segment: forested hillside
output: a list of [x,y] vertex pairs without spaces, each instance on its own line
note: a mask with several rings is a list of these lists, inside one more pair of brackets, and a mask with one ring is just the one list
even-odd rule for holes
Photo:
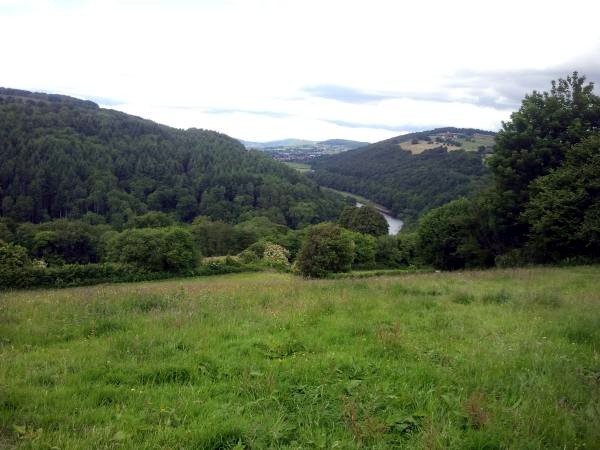
[[0,215],[19,221],[40,222],[56,218],[86,218],[89,222],[105,221],[119,228],[135,216],[153,210],[171,213],[181,221],[189,221],[200,214],[232,223],[256,216],[266,216],[274,222],[293,227],[337,218],[343,202],[338,196],[321,192],[316,184],[293,170],[258,152],[248,151],[237,141],[219,133],[199,129],[179,130],[116,111],[99,108],[95,103],[57,95],[40,94],[0,87]]
[[[376,201],[391,209],[394,214],[404,219],[416,218],[422,212],[441,205],[473,191],[481,182],[487,171],[482,161],[491,148],[484,145],[486,136],[490,143],[494,133],[471,129],[444,128],[400,136],[341,154],[318,158],[311,163],[315,171],[312,177],[319,183],[332,188],[352,192]],[[415,154],[405,148],[419,145],[430,148]]]

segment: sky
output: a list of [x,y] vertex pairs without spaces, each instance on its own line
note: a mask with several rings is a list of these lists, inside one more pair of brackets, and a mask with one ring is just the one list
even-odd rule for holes
[[470,127],[496,131],[519,105],[524,95],[535,90],[549,90],[551,79],[563,78],[576,70],[590,81],[600,82],[600,1],[459,0],[445,1],[262,0],[102,1],[0,0],[0,86],[69,95],[179,128],[200,128],[217,130],[239,139],[261,142],[287,138],[318,140],[340,138],[374,142],[408,132],[443,126]]

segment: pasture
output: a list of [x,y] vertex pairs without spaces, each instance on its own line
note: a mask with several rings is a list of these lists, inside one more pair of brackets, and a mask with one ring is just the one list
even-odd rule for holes
[[169,448],[218,449],[309,448],[338,449],[600,448],[600,267],[571,267],[439,273],[311,281],[279,273],[257,273],[53,290],[0,292],[0,448],[39,449],[150,449]]

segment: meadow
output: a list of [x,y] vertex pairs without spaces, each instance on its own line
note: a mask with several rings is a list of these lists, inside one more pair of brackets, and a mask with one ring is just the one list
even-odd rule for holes
[[561,268],[536,268],[404,275],[326,280],[306,280],[282,273],[250,273],[186,279],[51,290],[0,292],[0,448],[47,449],[171,449],[357,448],[500,449],[600,448],[600,266]]

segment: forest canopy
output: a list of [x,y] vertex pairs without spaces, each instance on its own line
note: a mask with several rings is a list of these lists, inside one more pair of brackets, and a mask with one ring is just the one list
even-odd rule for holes
[[247,151],[238,141],[216,132],[198,129],[180,130],[112,110],[99,108],[95,103],[58,95],[40,94],[0,87],[0,215],[21,222],[42,222],[58,218],[83,219],[91,223],[105,222],[119,229],[136,216],[152,211],[168,212],[179,221],[191,222],[198,214],[233,224],[259,216],[268,217],[271,221],[294,228],[337,218],[344,203],[341,197],[321,191],[317,184],[295,171],[256,151]]

